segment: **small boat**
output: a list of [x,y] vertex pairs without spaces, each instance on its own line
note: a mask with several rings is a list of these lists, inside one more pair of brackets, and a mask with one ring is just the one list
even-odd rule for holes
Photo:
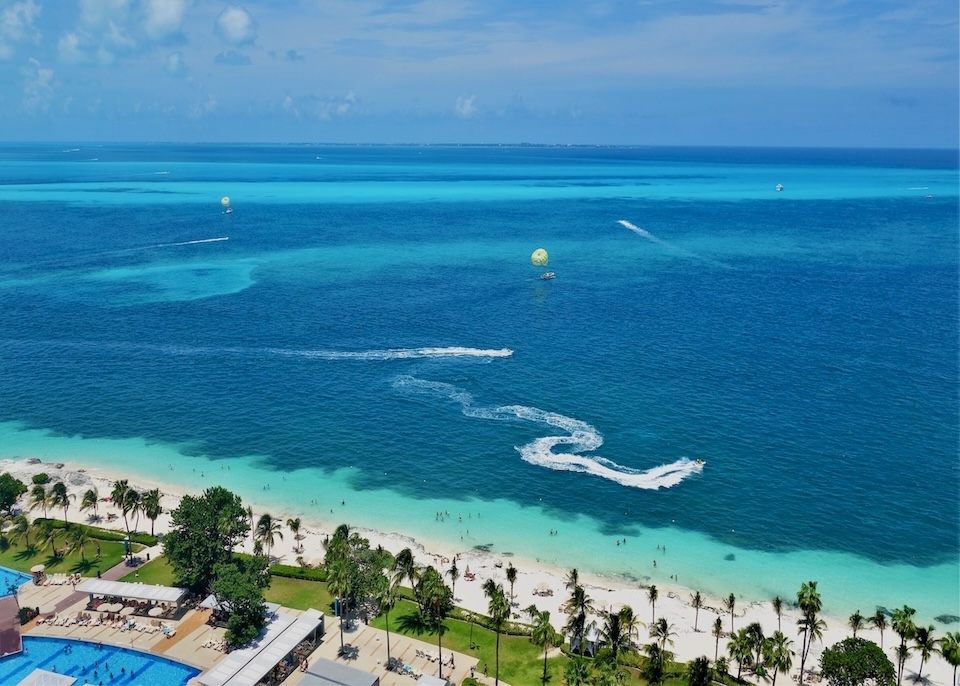
[[779,192],[783,191],[783,187],[784,188],[782,184],[778,183],[775,187],[775,190]]
[[544,272],[540,277],[541,280],[550,280],[555,278],[555,273],[553,272]]
[[229,207],[228,207],[222,212],[225,214],[232,214],[233,212],[233,208]]
[[703,466],[705,463],[705,461],[701,459],[696,459],[693,463],[697,466]]

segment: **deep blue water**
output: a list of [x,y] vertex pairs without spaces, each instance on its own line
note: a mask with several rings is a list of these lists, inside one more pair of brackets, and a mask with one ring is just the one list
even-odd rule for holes
[[[822,550],[852,552],[882,564],[955,562],[958,558],[958,171],[955,151],[237,146],[20,146],[0,147],[0,419],[69,436],[146,439],[222,460],[260,454],[265,469],[357,467],[357,489],[388,488],[414,500],[468,494],[541,507],[562,519],[586,513],[610,533],[660,526],[683,512],[683,526],[723,541],[734,528],[738,547],[773,551]],[[549,250],[556,280],[542,282],[528,255],[539,246]],[[222,194],[233,197],[234,214],[221,214]],[[663,463],[673,467],[667,477],[645,471]],[[617,223],[622,219],[650,233],[646,237]],[[573,445],[536,443],[553,435]],[[604,459],[576,467],[581,456]]]

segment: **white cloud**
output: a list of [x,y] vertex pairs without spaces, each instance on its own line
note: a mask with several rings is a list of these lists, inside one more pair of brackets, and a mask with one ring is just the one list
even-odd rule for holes
[[130,0],[80,0],[80,18],[76,28],[63,34],[58,42],[58,49],[61,59],[70,63],[93,62],[105,65],[113,63],[117,54],[129,53],[137,49],[137,41],[131,36],[127,27],[130,14]]
[[327,121],[346,118],[352,113],[359,100],[356,94],[351,91],[342,97],[323,97],[312,95],[292,97],[287,95],[282,102],[282,109],[297,118],[309,118]]
[[252,17],[247,11],[239,7],[229,6],[218,17],[216,23],[216,31],[221,38],[228,43],[235,45],[241,45],[255,42],[256,36],[256,28]]
[[462,118],[471,118],[476,112],[474,105],[475,95],[471,95],[469,96],[461,96],[457,98],[455,105],[455,110],[457,115]]
[[189,73],[189,69],[184,60],[182,52],[177,51],[167,56],[165,64],[165,69],[170,76],[179,77],[184,77]]
[[9,59],[13,54],[14,44],[25,41],[32,41],[36,42],[39,38],[39,33],[34,26],[34,21],[40,13],[40,7],[32,0],[27,0],[23,2],[17,2],[6,8],[0,15],[0,59]]
[[67,63],[77,63],[83,61],[84,55],[80,45],[80,39],[77,33],[70,32],[63,35],[58,42],[58,51],[60,60]]
[[215,111],[217,107],[217,99],[213,94],[209,94],[205,102],[196,104],[190,112],[190,117],[194,119],[198,119],[202,118],[206,115]]
[[54,84],[54,70],[42,67],[40,61],[30,57],[28,67],[24,67],[21,71],[25,82],[23,91],[24,95],[23,102],[24,108],[29,112],[46,111],[53,96]]
[[144,29],[149,37],[154,40],[160,39],[179,32],[185,12],[189,4],[188,0],[146,0],[145,11]]

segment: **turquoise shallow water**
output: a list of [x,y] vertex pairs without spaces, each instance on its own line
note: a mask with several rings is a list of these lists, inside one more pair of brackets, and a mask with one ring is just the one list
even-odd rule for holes
[[[495,551],[636,579],[677,577],[690,587],[760,599],[793,593],[807,578],[819,579],[828,608],[837,613],[910,603],[928,617],[956,613],[960,583],[957,435],[957,155],[938,152],[492,148],[130,147],[25,147],[4,150],[0,271],[0,456],[73,458],[198,485],[213,479],[279,509],[308,509],[319,498],[317,514],[465,546],[492,544]],[[557,279],[545,283],[527,259],[538,246],[548,248]],[[670,562],[651,568],[657,543],[670,546]],[[465,522],[435,522],[437,510],[462,512]],[[232,197],[234,214],[221,214],[220,196]]]

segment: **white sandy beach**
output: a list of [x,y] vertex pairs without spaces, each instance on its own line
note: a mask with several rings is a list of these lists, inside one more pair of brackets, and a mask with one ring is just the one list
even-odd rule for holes
[[[553,568],[519,557],[505,559],[474,549],[463,551],[430,541],[417,541],[400,533],[358,529],[375,546],[380,545],[394,553],[410,547],[418,564],[432,565],[444,571],[450,568],[450,560],[459,555],[458,565],[461,575],[454,588],[457,605],[472,611],[486,614],[487,600],[481,591],[484,580],[492,578],[510,592],[504,571],[511,562],[518,570],[514,593],[516,619],[528,620],[522,610],[532,604],[549,611],[557,629],[562,627],[566,616],[559,610],[567,594],[564,583],[567,570]],[[694,631],[695,611],[691,605],[692,590],[679,585],[668,587],[660,584],[655,616],[667,618],[676,633],[673,649],[678,659],[687,661],[704,654],[713,661],[716,639],[709,633],[716,617],[721,615],[725,632],[730,628],[730,616],[719,598],[704,596],[697,623],[698,631]],[[62,479],[76,498],[69,510],[70,521],[86,521],[90,512],[79,512],[79,503],[86,489],[97,487],[101,499],[109,495],[115,480],[129,477],[119,472],[90,468],[83,464],[67,462],[61,468],[49,463],[28,464],[24,459],[0,460],[0,473],[9,472],[29,485],[33,474],[46,471],[54,482]],[[273,555],[280,562],[296,566],[298,554],[308,563],[318,563],[324,556],[323,540],[342,520],[323,521],[316,518],[315,513],[285,512],[259,507],[258,503],[245,500],[257,516],[267,511],[284,521],[292,517],[302,518],[303,553],[294,552],[292,534],[284,527],[284,539],[274,546]],[[580,573],[580,578],[598,610],[629,605],[643,622],[651,621],[651,609],[646,588],[613,583],[609,580]],[[768,635],[778,629],[778,620],[769,600],[738,598],[734,616],[734,627],[739,628],[758,621]],[[142,479],[131,479],[131,485],[141,490],[159,488],[163,496],[164,513],[155,523],[156,533],[167,531],[170,525],[169,511],[177,506],[182,495],[190,491],[177,484],[152,482]],[[850,636],[846,618],[828,617],[823,641],[814,644],[806,665],[817,667],[822,649]],[[951,686],[952,668],[937,654],[924,663],[924,682],[933,686]],[[794,642],[794,650],[799,651],[801,640],[796,630],[797,610],[785,608],[781,621],[782,629]],[[123,530],[122,517],[108,523],[105,514],[117,511],[106,501],[100,507],[101,525]],[[883,635],[884,648],[891,659],[899,637],[888,628]],[[920,664],[920,656],[912,654],[906,664],[905,681],[912,681]],[[859,634],[879,644],[880,636],[876,629],[870,628]],[[150,532],[150,522],[141,517],[135,529]],[[553,591],[551,596],[536,595],[534,589],[547,587]],[[477,577],[468,582],[462,574],[468,569]],[[724,655],[727,640],[725,636],[720,641],[720,655]],[[794,659],[794,678],[799,668],[799,656]],[[242,544],[246,552],[251,552],[249,538]],[[863,615],[872,614],[872,609],[864,608]],[[645,632],[641,629],[641,642],[646,642]],[[62,512],[51,512],[49,516],[62,516]]]

